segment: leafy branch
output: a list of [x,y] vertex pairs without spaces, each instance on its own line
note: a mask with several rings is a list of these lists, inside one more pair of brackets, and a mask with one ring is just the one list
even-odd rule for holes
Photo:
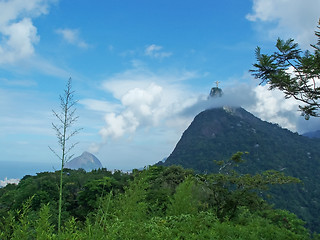
[[[294,41],[292,38],[285,41],[279,38],[276,44],[277,51],[272,54],[262,54],[260,46],[255,49],[256,63],[253,65],[255,69],[249,70],[254,77],[261,80],[260,85],[267,82],[270,86],[270,90],[277,88],[284,93],[286,99],[291,98],[291,97],[303,103],[299,108],[306,120],[312,117],[320,117],[320,66],[320,32],[315,30],[315,34],[318,38],[317,44],[310,46],[314,49],[314,53],[307,51],[303,52]],[[318,27],[320,30],[320,19]]]

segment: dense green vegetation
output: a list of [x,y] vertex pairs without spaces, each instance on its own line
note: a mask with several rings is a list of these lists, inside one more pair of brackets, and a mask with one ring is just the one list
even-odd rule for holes
[[301,179],[302,183],[293,186],[277,187],[272,187],[271,190],[273,197],[269,200],[265,194],[264,198],[275,205],[277,208],[286,209],[294,213],[307,222],[307,227],[313,231],[320,231],[319,221],[320,203],[320,183],[318,180],[320,177],[320,157],[318,151],[320,144],[319,139],[310,139],[297,134],[273,124],[260,120],[242,108],[215,108],[203,112],[197,115],[194,120],[183,135],[172,153],[164,163],[158,163],[165,166],[176,165],[180,165],[184,167],[193,169],[199,173],[218,173],[220,167],[213,160],[227,159],[234,153],[238,151],[249,152],[245,157],[246,161],[238,167],[238,171],[243,174],[248,173],[254,174],[273,169],[283,172],[288,175]]
[[59,172],[50,172],[40,173],[35,176],[25,176],[18,185],[8,185],[0,190],[0,213],[1,217],[0,232],[0,239],[179,239],[311,239],[309,232],[304,226],[304,222],[288,211],[282,210],[275,210],[259,196],[271,185],[293,184],[299,180],[274,171],[269,171],[254,175],[246,174],[240,174],[235,171],[235,166],[242,161],[242,153],[238,152],[230,160],[217,162],[223,170],[217,174],[197,174],[192,171],[175,166],[168,167],[158,166],[152,166],[140,171],[135,169],[132,173],[111,172],[104,169],[96,170],[88,173],[82,170],[65,170],[63,191],[62,226],[59,236],[57,229],[57,212],[59,181]]

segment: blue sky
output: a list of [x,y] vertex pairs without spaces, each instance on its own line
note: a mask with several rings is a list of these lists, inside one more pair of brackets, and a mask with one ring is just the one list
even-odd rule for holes
[[[292,100],[285,100],[280,92],[267,90],[267,86],[258,86],[259,81],[252,78],[248,72],[255,60],[254,53],[255,46],[261,46],[263,52],[272,52],[277,38],[294,38],[304,50],[316,41],[314,35],[319,17],[320,2],[316,0],[228,0],[224,1],[194,0],[112,0],[108,1],[62,0],[0,0],[0,136],[1,154],[0,161],[39,162],[55,165],[60,163],[49,150],[48,145],[58,150],[55,135],[50,123],[55,121],[51,109],[58,110],[59,98],[69,77],[72,77],[79,119],[75,126],[84,129],[72,140],[80,142],[74,150],[75,155],[79,155],[84,151],[93,151],[107,169],[132,169],[155,163],[169,155],[177,142],[196,114],[213,105],[227,105],[242,106],[264,120],[271,121],[298,133],[319,129],[319,120],[313,119],[307,122],[297,113],[298,103]],[[208,103],[206,99],[215,81],[220,81],[220,86],[225,93],[220,102]]]

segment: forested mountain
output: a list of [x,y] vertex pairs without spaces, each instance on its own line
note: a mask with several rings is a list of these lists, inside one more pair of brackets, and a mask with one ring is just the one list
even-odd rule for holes
[[296,177],[302,180],[302,184],[298,184],[294,186],[282,188],[283,187],[272,188],[271,192],[273,196],[270,201],[276,204],[276,207],[288,209],[307,221],[310,228],[319,230],[320,194],[320,184],[318,180],[320,177],[320,156],[319,152],[320,142],[318,139],[312,139],[299,135],[281,127],[261,120],[248,112],[242,108],[233,108],[226,107],[207,110],[197,115],[192,123],[184,133],[171,154],[164,163],[158,163],[165,166],[176,165],[180,165],[186,168],[193,169],[201,173],[218,173],[221,168],[214,160],[218,161],[227,159],[234,153],[240,151],[249,153],[245,156],[246,161],[238,166],[239,173],[249,173],[253,174],[272,169],[283,172],[287,175]]

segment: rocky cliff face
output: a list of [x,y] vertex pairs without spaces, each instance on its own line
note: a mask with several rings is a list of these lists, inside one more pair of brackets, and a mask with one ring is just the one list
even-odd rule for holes
[[79,156],[73,159],[67,163],[65,164],[65,168],[73,169],[77,169],[81,168],[87,171],[90,171],[94,169],[104,168],[103,167],[99,159],[92,154],[88,152],[83,152],[82,155]]

